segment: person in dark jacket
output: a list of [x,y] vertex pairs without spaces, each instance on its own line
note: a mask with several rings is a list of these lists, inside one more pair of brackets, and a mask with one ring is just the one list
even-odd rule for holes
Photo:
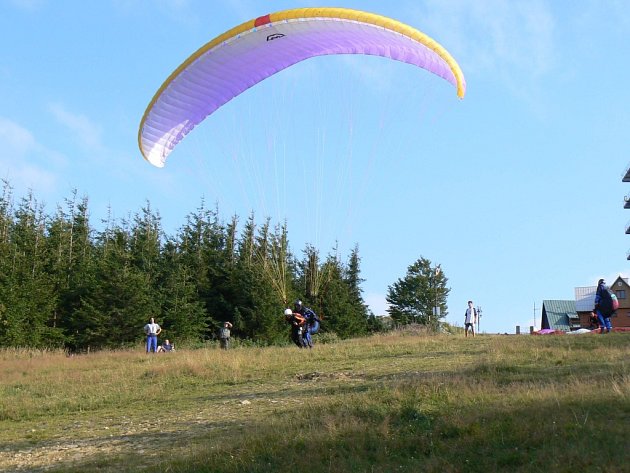
[[174,344],[168,339],[167,339],[158,347],[157,352],[160,353],[168,353],[173,352],[175,351]]
[[600,279],[598,282],[595,298],[595,306],[594,311],[597,315],[602,334],[611,332],[612,326],[610,318],[612,316],[613,312],[608,311],[608,308],[602,307],[602,303],[608,292],[608,287],[605,283],[605,279]]
[[313,346],[312,335],[316,333],[319,329],[320,324],[320,320],[312,309],[308,308],[303,305],[301,300],[296,300],[294,306],[294,312],[300,314],[305,320],[304,337],[305,346],[312,348]]

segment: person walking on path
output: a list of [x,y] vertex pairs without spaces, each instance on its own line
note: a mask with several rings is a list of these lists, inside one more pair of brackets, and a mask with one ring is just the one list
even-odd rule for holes
[[475,337],[475,324],[477,321],[477,311],[473,306],[473,302],[469,300],[468,303],[468,307],[465,313],[465,336],[468,337],[469,329],[471,332],[473,337]]
[[146,342],[146,352],[150,353],[152,349],[155,354],[157,351],[157,336],[161,333],[162,329],[155,321],[152,316],[149,323],[144,326],[144,331],[147,337]]

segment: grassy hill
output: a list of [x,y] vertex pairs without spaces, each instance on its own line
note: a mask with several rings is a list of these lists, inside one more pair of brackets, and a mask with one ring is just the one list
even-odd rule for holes
[[400,333],[316,346],[312,351],[301,351],[294,347],[238,348],[226,352],[213,347],[146,356],[141,349],[67,357],[63,352],[0,351],[0,471],[51,471],[286,472],[459,472],[528,471],[605,472],[630,471],[630,334],[533,337],[529,336],[455,336]]

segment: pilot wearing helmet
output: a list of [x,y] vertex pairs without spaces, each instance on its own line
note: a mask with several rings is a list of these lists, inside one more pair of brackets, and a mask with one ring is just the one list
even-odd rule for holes
[[292,309],[288,308],[284,310],[285,319],[291,326],[291,339],[299,348],[303,348],[307,346],[305,342],[304,337],[306,322],[305,318],[300,314],[291,310]]
[[305,325],[304,334],[303,338],[306,346],[312,348],[313,346],[312,335],[316,333],[319,329],[320,324],[320,320],[312,309],[304,306],[301,300],[296,300],[294,304],[294,308],[293,312],[301,315],[305,320]]

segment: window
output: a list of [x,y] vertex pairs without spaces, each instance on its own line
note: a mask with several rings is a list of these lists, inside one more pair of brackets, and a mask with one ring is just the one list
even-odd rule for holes
[[617,298],[617,299],[621,300],[622,299],[626,299],[626,291],[624,290],[617,290],[615,291]]

